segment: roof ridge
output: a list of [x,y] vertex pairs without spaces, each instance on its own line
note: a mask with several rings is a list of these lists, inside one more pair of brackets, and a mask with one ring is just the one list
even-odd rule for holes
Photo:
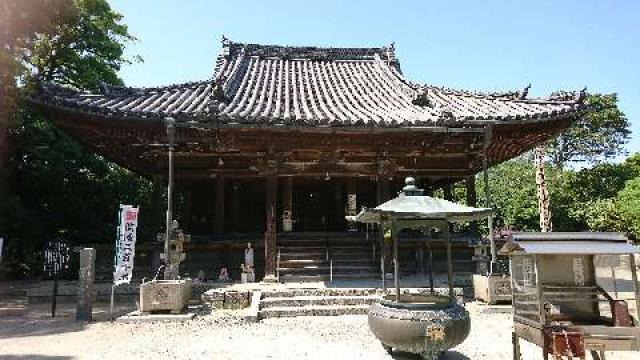
[[383,59],[391,61],[397,61],[395,54],[395,44],[379,47],[338,47],[306,46],[294,46],[271,44],[263,44],[235,42],[223,37],[222,44],[223,49],[222,53],[228,56],[234,56],[243,48],[247,56],[274,57],[286,59],[293,59],[297,58],[317,60],[372,60],[376,53]]
[[98,93],[105,95],[110,93],[129,94],[134,95],[140,93],[146,93],[156,91],[164,91],[184,88],[193,87],[208,83],[212,83],[213,79],[209,79],[203,80],[189,81],[185,82],[166,85],[146,87],[121,86],[113,85],[109,85],[105,84]]

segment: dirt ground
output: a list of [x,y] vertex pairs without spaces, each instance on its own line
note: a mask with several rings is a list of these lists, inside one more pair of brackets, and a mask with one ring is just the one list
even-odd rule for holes
[[[71,304],[62,304],[58,316],[54,321],[48,315],[46,306],[35,307],[20,316],[5,316],[0,319],[0,359],[31,359],[50,360],[75,359],[304,359],[420,359],[412,354],[396,352],[391,356],[386,353],[368,329],[366,316],[304,317],[281,319],[267,319],[257,323],[244,322],[241,312],[219,311],[212,315],[198,316],[192,321],[181,323],[149,323],[127,324],[98,321],[83,326],[74,322]],[[446,353],[442,360],[481,359],[512,359],[511,346],[511,322],[510,307],[488,306],[473,302],[466,305],[472,316],[472,329],[469,338],[460,346]],[[542,358],[540,349],[522,340],[523,359],[538,359]],[[640,352],[628,353],[608,353],[607,359],[629,360],[640,358]],[[96,318],[103,320],[107,317],[103,305],[96,310]]]

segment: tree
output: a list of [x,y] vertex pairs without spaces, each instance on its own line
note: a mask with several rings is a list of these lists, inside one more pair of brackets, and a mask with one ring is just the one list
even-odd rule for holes
[[15,76],[20,72],[20,58],[16,52],[30,41],[39,33],[46,33],[53,30],[57,24],[63,23],[69,13],[72,4],[71,0],[15,0],[13,1],[1,1],[0,6],[0,237],[6,234],[9,193],[8,185],[9,171],[8,161],[10,156],[10,140],[8,131],[10,126],[10,115],[15,104],[16,86]]
[[[489,183],[493,206],[496,211],[496,224],[501,224],[505,226],[511,226],[518,230],[539,230],[539,219],[537,193],[537,188],[535,178],[535,169],[526,159],[518,158],[493,167],[489,173]],[[552,201],[562,180],[561,173],[554,168],[549,168],[546,174],[547,187]],[[476,181],[478,193],[484,193],[484,186],[483,181]],[[555,211],[552,211],[554,217],[553,221],[556,226]]]
[[116,75],[121,66],[132,61],[124,56],[125,44],[136,39],[128,31],[127,26],[122,23],[122,15],[113,11],[105,0],[74,0],[63,22],[55,26],[52,31],[35,34],[30,41],[15,50],[16,60],[21,64],[21,81],[26,82],[34,78],[82,90],[98,90],[103,83],[121,85],[123,81]]
[[563,133],[548,143],[546,151],[554,165],[562,167],[569,162],[599,162],[625,153],[624,146],[628,140],[631,133],[629,129],[629,122],[625,115],[617,106],[618,99],[616,94],[588,94],[585,102],[592,110],[576,121]]
[[[12,180],[15,195],[12,205],[7,253],[13,269],[23,274],[34,274],[41,268],[36,255],[46,239],[61,237],[74,244],[85,242],[111,242],[115,233],[116,212],[118,204],[124,202],[148,206],[151,187],[149,182],[87,150],[54,126],[51,122],[24,104],[19,104],[13,116],[15,120],[11,133],[15,149],[11,164],[14,170]],[[121,66],[131,61],[124,57],[124,45],[134,39],[122,22],[122,16],[113,11],[105,0],[72,0],[63,21],[55,24],[45,32],[36,31],[15,44],[11,52],[12,60],[18,66],[12,82],[22,85],[19,91],[26,92],[37,79],[81,90],[96,90],[103,84],[123,84],[117,73]],[[144,217],[151,215],[142,211],[139,230],[141,237],[151,237]]]
[[617,195],[614,201],[614,210],[621,220],[627,233],[633,238],[637,240],[640,239],[640,176],[626,182],[624,189]]
[[601,225],[595,225],[602,222],[602,218],[609,212],[608,208],[616,196],[625,186],[626,182],[640,174],[640,168],[634,168],[630,160],[620,164],[604,163],[598,164],[590,168],[581,169],[577,171],[564,170],[560,187],[553,202],[554,219],[559,223],[558,231],[581,231],[592,230],[596,228],[602,229]]

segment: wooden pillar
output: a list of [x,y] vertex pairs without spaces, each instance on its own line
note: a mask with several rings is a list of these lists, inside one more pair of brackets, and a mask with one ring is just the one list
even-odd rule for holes
[[292,232],[293,207],[293,196],[292,192],[293,182],[293,177],[289,176],[284,178],[284,188],[282,192],[283,219],[283,232]]
[[213,226],[214,224],[214,230],[213,228],[215,234],[224,234],[225,212],[225,198],[224,194],[225,184],[225,178],[220,174],[215,181],[215,208]]
[[95,269],[96,250],[93,248],[85,248],[80,250],[79,286],[78,299],[76,310],[76,321],[80,321],[87,322],[92,320],[92,312],[93,300],[95,296],[94,291]]
[[264,282],[273,282],[277,281],[276,276],[276,213],[277,181],[276,173],[266,176],[266,225],[264,242],[265,260],[265,272]]
[[377,205],[381,204],[389,200],[389,181],[387,177],[385,176],[378,176],[377,179],[376,199]]

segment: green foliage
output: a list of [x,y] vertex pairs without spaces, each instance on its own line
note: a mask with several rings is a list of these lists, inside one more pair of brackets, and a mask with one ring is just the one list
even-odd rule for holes
[[562,167],[568,162],[597,162],[611,158],[624,153],[624,145],[628,140],[631,132],[629,128],[630,124],[624,113],[617,106],[618,99],[616,94],[591,94],[587,96],[586,102],[593,110],[573,123],[565,132],[550,142],[546,151],[552,159],[553,164]]
[[604,222],[603,218],[611,206],[611,200],[625,187],[625,183],[640,173],[626,162],[621,164],[602,163],[589,168],[576,171],[564,170],[561,189],[552,200],[552,212],[554,216],[554,225],[556,230],[577,231],[583,231],[602,227],[594,225]]
[[[577,170],[559,168],[548,164],[545,169],[547,184],[550,193],[553,231],[616,231],[623,232],[636,239],[640,238],[640,153],[635,153],[621,164],[602,163],[589,168]],[[497,212],[497,224],[513,227],[518,230],[539,231],[538,207],[536,193],[535,170],[532,164],[522,159],[516,159],[497,166],[490,170],[490,185],[493,205]],[[477,180],[477,190],[479,197],[483,196],[484,187],[480,176]]]
[[640,176],[626,182],[624,189],[617,195],[614,201],[614,210],[623,225],[624,231],[628,232],[634,239],[640,239]]
[[[502,164],[491,169],[489,173],[489,183],[493,207],[496,209],[496,225],[510,226],[520,230],[539,230],[539,221],[535,179],[535,170],[532,164],[521,159],[516,159]],[[553,199],[561,179],[560,173],[551,168],[547,168],[546,177],[551,198]],[[477,191],[480,197],[484,197],[484,186],[481,176],[476,180],[477,186]]]
[[49,81],[83,90],[98,90],[101,83],[121,85],[123,81],[116,75],[121,66],[131,61],[124,57],[125,42],[136,40],[128,32],[126,25],[122,23],[122,16],[112,10],[106,0],[74,0],[63,23],[57,26],[51,31],[37,34],[21,48],[17,50],[17,57],[22,60],[23,72],[19,75],[24,79],[28,80],[33,76],[45,81]]
[[[150,204],[151,185],[149,181],[111,163],[90,151],[54,126],[49,120],[22,104],[13,115],[15,121],[11,131],[13,147],[11,187],[15,195],[11,205],[8,249],[9,267],[16,273],[23,275],[37,275],[42,269],[40,253],[44,242],[61,238],[72,245],[91,243],[110,243],[114,242],[117,219],[117,208],[120,203],[141,205],[139,236],[141,240],[152,239],[151,221]],[[118,14],[112,11],[105,0],[72,0],[65,14],[64,22],[49,28],[47,32],[37,32],[25,35],[24,40],[16,44],[13,51],[15,62],[21,64],[21,71],[15,74],[17,83],[27,85],[36,78],[83,90],[96,90],[102,83],[122,84],[116,73],[121,65],[129,62],[123,57],[124,43],[133,39]],[[28,86],[24,86],[21,91],[28,91]]]

